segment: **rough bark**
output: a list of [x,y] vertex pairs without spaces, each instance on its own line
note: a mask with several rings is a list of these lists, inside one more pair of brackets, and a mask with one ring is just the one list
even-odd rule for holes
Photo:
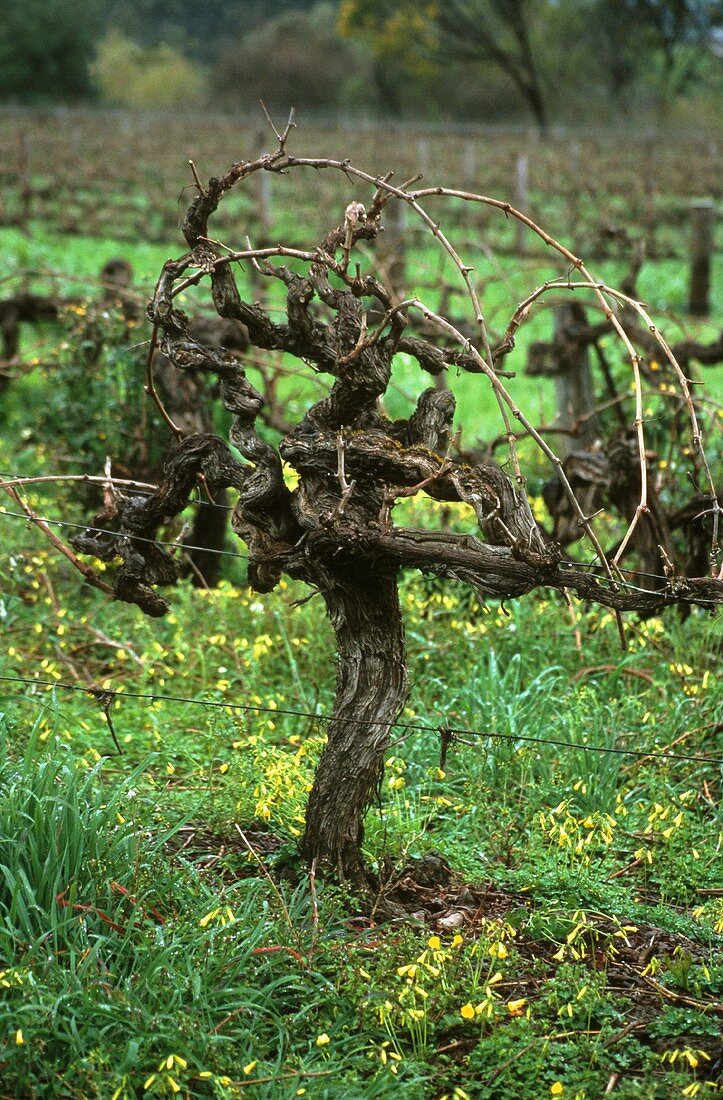
[[393,725],[406,700],[408,691],[404,631],[398,598],[396,572],[353,567],[341,574],[337,571],[327,577],[322,592],[334,631],[337,649],[337,686],[333,720],[329,725],[327,743],[318,766],[306,813],[306,829],[300,849],[310,861],[315,859],[334,867],[342,879],[363,880],[363,866],[361,852],[364,813],[382,778],[385,752]]

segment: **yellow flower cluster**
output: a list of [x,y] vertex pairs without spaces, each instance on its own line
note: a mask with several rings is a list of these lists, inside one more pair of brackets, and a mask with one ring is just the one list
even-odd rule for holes
[[612,815],[599,811],[584,815],[575,813],[570,799],[564,799],[555,807],[545,812],[538,812],[537,821],[543,835],[550,844],[565,850],[571,860],[579,860],[585,864],[591,861],[591,851],[612,844],[618,822]]
[[[618,953],[613,940],[620,939],[627,941],[628,934],[637,931],[637,926],[619,924],[611,934],[609,928],[601,928],[591,916],[582,910],[572,912],[571,919],[574,925],[552,957],[559,964],[569,958],[577,962],[588,957],[592,950],[604,949],[607,954],[612,956]],[[565,1007],[567,1014],[572,1015],[571,1011]]]
[[220,927],[224,927],[229,924],[233,923],[236,919],[231,908],[227,906],[217,908],[211,911],[199,920],[199,927],[204,928],[212,923],[218,923]]
[[[440,993],[448,993],[459,959],[459,953],[464,943],[463,937],[457,933],[447,947],[443,947],[440,936],[432,935],[427,941],[427,945],[413,962],[398,966],[395,973],[401,985],[394,999],[387,998],[378,1009],[379,1020],[386,1029],[396,1053],[400,1054],[401,1035],[405,1033],[416,1055],[421,1055],[426,1047],[430,1014]],[[396,1069],[388,1066],[391,1072],[396,1073]]]
[[398,1073],[399,1064],[402,1062],[402,1055],[392,1048],[391,1042],[387,1040],[382,1043],[376,1050],[376,1054],[384,1067],[386,1067],[388,1071],[394,1075]]
[[252,745],[253,755],[250,764],[255,783],[252,794],[255,800],[254,815],[264,821],[276,823],[287,829],[294,836],[299,836],[304,820],[304,809],[312,784],[316,757],[322,743],[321,739],[308,739],[294,752],[250,738],[247,743]]
[[144,1092],[152,1091],[161,1095],[175,1095],[181,1092],[182,1088],[177,1079],[180,1071],[185,1071],[188,1066],[186,1059],[176,1054],[170,1054],[159,1064],[157,1072],[151,1074],[146,1080],[143,1085]]
[[[655,801],[648,815],[644,833],[649,835],[658,833],[667,839],[671,837],[677,829],[681,828],[685,820],[684,811],[674,804],[665,805]],[[680,795],[679,799],[683,804],[694,796],[694,792],[688,791]]]
[[[648,812],[646,823],[643,833],[646,838],[659,844],[666,841],[670,841],[685,825],[687,821],[686,804],[690,799],[695,797],[695,791],[686,791],[678,796],[678,802],[664,804],[656,801]],[[654,857],[649,842],[634,851],[634,858],[652,865]],[[691,846],[689,852],[695,861],[700,858],[700,853],[696,848]],[[645,808],[639,804],[639,809]]]
[[13,967],[4,970],[0,970],[0,988],[11,988],[14,986],[23,986],[27,980],[33,985],[33,977],[31,972],[26,968],[21,970]]
[[[664,1052],[661,1057],[661,1061],[677,1068],[695,1072],[704,1063],[711,1062],[711,1056],[704,1050],[687,1047],[676,1048]],[[703,1090],[720,1094],[721,1090],[720,1084],[713,1081],[695,1081],[682,1089],[681,1095],[685,1097],[693,1097],[699,1095]]]
[[692,666],[686,663],[670,663],[669,670],[680,678],[683,693],[691,697],[706,692],[711,681],[710,669],[705,669],[701,677],[696,679]]
[[403,789],[405,785],[405,780],[404,776],[407,766],[406,762],[400,757],[390,756],[385,762],[385,767],[390,773],[387,783],[388,788],[392,791],[397,791]]
[[[422,1054],[426,1048],[430,1023],[455,1005],[462,1020],[483,1025],[500,1010],[508,1017],[519,1017],[530,1011],[525,998],[515,998],[505,1002],[499,990],[505,979],[499,963],[509,957],[509,944],[517,932],[509,924],[487,919],[479,930],[481,937],[468,945],[458,932],[447,944],[437,935],[430,935],[423,950],[411,961],[396,967],[396,974],[399,984],[396,993],[387,997],[377,1009],[378,1017],[388,1034],[393,1049],[400,1057],[402,1040],[410,1043],[416,1056]],[[396,1066],[389,1064],[391,1051],[386,1046],[377,1054],[392,1073],[397,1073]],[[461,1006],[458,999],[460,987],[466,991],[467,999]],[[370,977],[365,970],[359,974],[368,981]]]

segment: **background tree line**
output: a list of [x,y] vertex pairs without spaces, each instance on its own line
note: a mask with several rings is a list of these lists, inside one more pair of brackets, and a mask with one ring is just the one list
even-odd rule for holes
[[542,132],[551,121],[588,121],[612,110],[617,118],[642,111],[664,116],[676,106],[682,119],[698,119],[706,101],[713,121],[716,95],[720,95],[723,46],[721,3],[708,0],[444,0],[212,0],[204,5],[182,0],[5,0],[0,16],[0,100],[24,103],[92,101],[141,108],[207,108],[246,112],[254,109],[258,98],[283,111],[293,104],[302,109],[376,116],[510,122],[532,119]]

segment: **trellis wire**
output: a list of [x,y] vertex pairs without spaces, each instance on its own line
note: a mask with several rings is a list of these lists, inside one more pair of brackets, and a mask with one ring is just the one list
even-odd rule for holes
[[[51,483],[59,481],[71,481],[87,484],[109,484],[131,487],[134,494],[149,499],[158,488],[147,483],[133,482],[127,480],[88,475],[62,475],[40,476],[13,474],[0,475],[0,488],[21,487],[29,483]],[[619,570],[632,576],[640,576],[663,581],[669,579],[663,574],[657,574],[618,565]],[[569,559],[561,559],[560,564],[604,571],[604,567],[594,562],[581,562]],[[189,504],[201,503],[206,508],[214,508],[229,512],[234,511],[234,506],[214,501],[201,500]],[[23,514],[0,510],[0,514],[19,517],[31,522],[27,516]],[[47,523],[71,525],[69,521],[50,520],[46,517],[40,517]],[[101,529],[77,524],[85,530],[96,531]],[[209,552],[216,552],[209,548],[201,548],[191,547],[184,543],[188,549],[203,549]],[[164,545],[179,545],[175,543],[160,543]],[[139,536],[131,536],[147,542]]]
[[[113,536],[120,538],[157,545],[167,546],[184,551],[195,550],[237,558],[244,561],[249,561],[248,556],[231,551],[193,545],[189,543],[147,538],[127,532],[115,532],[104,529],[83,524],[37,516],[37,519],[46,524]],[[18,513],[11,510],[0,509],[0,516],[23,519],[27,525],[32,525],[35,520],[24,513]]]
[[706,764],[723,766],[723,757],[712,757],[598,746],[552,738],[546,738],[520,734],[511,734],[454,727],[441,723],[437,726],[402,721],[388,722],[357,718],[350,718],[287,708],[273,708],[256,705],[198,699],[167,694],[135,692],[85,686],[57,681],[0,675],[0,681],[78,692],[95,697],[131,698],[153,702],[174,702],[216,709],[238,710],[243,712],[302,718],[323,722],[385,727],[391,729],[397,726],[403,727],[406,733],[425,732],[456,737],[476,737],[554,746],[570,750]]
[[[165,540],[152,539],[126,532],[114,532],[84,524],[50,518],[38,515],[36,519],[50,525],[109,535],[185,551],[195,550],[235,558],[248,562],[249,556],[232,551],[205,547]],[[663,591],[644,588],[618,577],[615,582],[630,590],[649,595],[659,596],[661,601],[672,600],[676,603],[689,602],[698,605],[709,604],[714,605],[714,601],[691,597],[687,599],[678,595],[673,597]],[[663,575],[625,568],[620,570],[631,575],[664,581],[670,579]],[[606,572],[604,566],[593,563],[584,563],[564,559],[560,564]],[[30,525],[35,521],[25,513],[19,513],[6,509],[0,509],[0,516],[19,519]],[[232,506],[216,504],[215,507],[233,510]]]

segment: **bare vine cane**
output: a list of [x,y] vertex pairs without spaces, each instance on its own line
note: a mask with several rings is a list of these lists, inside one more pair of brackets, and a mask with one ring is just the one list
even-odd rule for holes
[[[623,345],[632,368],[635,403],[634,429],[640,457],[640,501],[624,538],[628,545],[647,503],[642,391],[638,354],[616,311],[618,303],[636,311],[667,356],[671,351],[639,303],[593,278],[582,261],[509,203],[453,189],[399,187],[344,160],[293,157],[286,148],[292,126],[290,119],[275,151],[238,164],[200,186],[182,224],[188,252],[163,266],[148,312],[161,350],[178,370],[206,371],[218,379],[220,398],[232,417],[230,439],[240,460],[214,435],[180,439],[169,456],[161,485],[145,501],[119,499],[121,561],[113,594],[158,615],[167,607],[155,587],[173,583],[175,573],[156,540],[161,525],[184,508],[201,474],[211,488],[230,487],[238,494],[231,525],[249,550],[249,583],[258,593],[272,590],[284,574],[307,584],[323,597],[338,647],[337,692],[327,740],[309,800],[302,851],[316,870],[326,866],[360,886],[370,882],[362,851],[364,814],[377,787],[390,734],[408,696],[405,637],[398,595],[399,572],[412,568],[470,585],[481,597],[514,598],[544,585],[620,611],[652,611],[681,602],[711,608],[723,602],[723,583],[717,578],[718,502],[708,461],[702,462],[716,511],[711,551],[712,577],[670,577],[655,591],[626,581],[618,564],[626,545],[608,562],[592,517],[584,513],[557,455],[516,402],[497,367],[472,271],[422,202],[451,198],[488,205],[528,226],[567,263],[568,279],[555,280],[555,289],[587,289]],[[339,223],[312,247],[276,246],[235,250],[209,236],[208,223],[226,194],[260,170],[288,180],[304,170],[337,172],[347,194],[339,205]],[[185,288],[207,281],[216,313],[243,323],[255,352],[291,355],[330,384],[274,446],[259,429],[264,402],[235,355],[195,341],[174,301]],[[405,202],[456,266],[474,314],[476,338],[470,341],[453,321],[415,296],[397,304],[359,246],[373,246],[381,230],[384,210],[391,198]],[[514,477],[492,462],[465,462],[451,455],[447,444],[456,408],[451,390],[426,388],[405,420],[390,421],[380,408],[399,352],[409,355],[432,376],[452,365],[487,378],[500,411]],[[565,495],[594,548],[604,575],[597,577],[583,564],[564,561],[559,547],[547,540],[533,516],[511,426],[516,419],[558,474]],[[433,501],[467,503],[475,513],[480,535],[398,526],[391,517],[395,503],[420,491]],[[258,265],[285,293],[284,319],[241,297],[234,266],[243,259]],[[701,433],[690,394],[677,367],[696,447],[702,453]],[[438,341],[407,331],[415,311],[443,338]],[[508,330],[511,341],[530,304],[549,287],[542,287],[517,310]],[[291,489],[284,478],[284,465],[295,469],[299,483]],[[348,183],[371,190],[363,195],[348,202]]]
[[71,565],[81,573],[88,584],[109,596],[115,596],[114,589],[101,579],[95,570],[80,559],[69,546],[60,539],[52,530],[46,521],[36,513],[20,494],[15,486],[6,484],[0,485],[28,517],[28,521],[39,529],[54,548],[69,561]]

